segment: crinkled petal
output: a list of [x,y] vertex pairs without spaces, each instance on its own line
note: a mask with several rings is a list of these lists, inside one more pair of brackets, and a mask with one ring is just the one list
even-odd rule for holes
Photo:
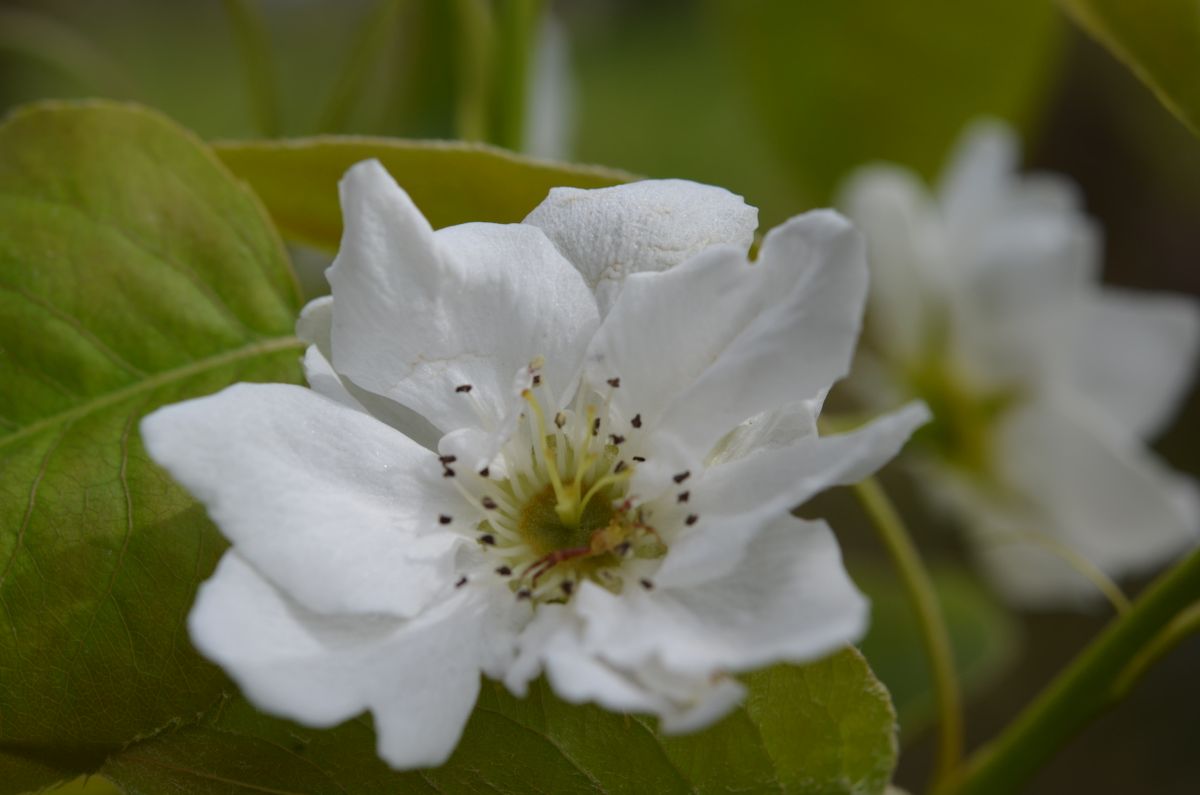
[[512,376],[538,355],[546,359],[546,384],[560,395],[575,376],[584,350],[599,320],[594,298],[580,276],[541,231],[529,225],[466,224],[434,232],[416,207],[376,160],[352,166],[340,185],[345,226],[340,252],[328,274],[334,293],[332,336],[333,362],[337,371],[360,386],[417,411],[443,433],[466,427],[494,428],[510,410]]
[[866,285],[866,264],[861,240],[842,217],[829,211],[815,211],[794,219],[768,233],[758,261],[751,264],[741,252],[729,247],[710,249],[664,273],[631,275],[589,349],[587,370],[590,381],[600,387],[613,377],[621,380],[611,399],[619,415],[629,418],[639,413],[656,450],[677,451],[684,463],[702,461],[719,439],[747,418],[796,400],[815,397],[846,373],[858,334]]
[[1089,301],[1073,347],[1070,363],[1074,383],[1080,394],[1090,400],[1110,418],[1140,438],[1150,438],[1165,427],[1177,409],[1194,375],[1200,339],[1200,308],[1194,300],[1181,296],[1162,294],[1145,294],[1127,290],[1105,289]]
[[669,551],[655,579],[661,587],[681,588],[724,577],[737,566],[748,546],[762,529],[827,487],[855,483],[872,474],[896,455],[915,429],[927,422],[930,416],[926,406],[916,402],[850,433],[826,437],[806,437],[793,446],[761,450],[745,457],[710,468],[688,486],[687,510],[698,518],[671,542]]
[[658,660],[665,669],[698,675],[711,670],[746,671],[780,661],[801,662],[813,660],[859,639],[867,626],[868,604],[846,574],[835,537],[824,522],[807,522],[785,515],[772,522],[755,537],[736,566],[723,576],[694,587],[656,587],[651,591],[633,589],[619,596],[589,584],[578,592],[574,606],[586,621],[586,647],[625,667],[636,667],[649,660]]
[[509,689],[523,698],[531,681],[544,671],[555,693],[564,700],[573,703],[594,702],[611,711],[654,714],[660,718],[662,730],[669,733],[695,731],[716,721],[742,700],[746,689],[737,681],[714,670],[691,673],[667,669],[652,659],[633,667],[625,667],[608,660],[603,652],[593,653],[585,648],[582,622],[569,606],[544,605],[521,637],[521,651],[505,679]]
[[149,454],[205,505],[211,517],[244,558],[298,601],[319,612],[379,612],[405,616],[417,614],[452,577],[454,552],[462,537],[438,527],[438,514],[454,514],[462,499],[444,480],[435,455],[378,420],[298,386],[278,384],[237,384],[214,395],[161,408],[143,420],[142,432]]
[[331,330],[333,302],[332,296],[324,296],[307,303],[297,322],[297,336],[310,344],[304,356],[303,363],[306,379],[313,390],[340,403],[369,414],[387,423],[423,446],[434,450],[441,434],[419,414],[389,399],[363,389],[337,373],[332,364]]
[[566,187],[556,188],[523,222],[540,227],[580,272],[595,293],[602,312],[608,311],[628,274],[667,270],[708,247],[730,244],[744,253],[749,250],[757,224],[757,210],[745,204],[741,197],[720,188],[681,180],[650,180],[589,191]]
[[226,554],[211,579],[202,585],[188,622],[195,646],[229,673],[252,702],[265,711],[317,727],[332,726],[369,709],[374,715],[379,754],[395,768],[435,766],[445,761],[455,747],[479,692],[481,643],[488,626],[488,610],[479,595],[455,591],[442,602],[409,621],[376,616],[333,616],[314,613],[286,596],[233,551]]
[[1043,404],[1020,409],[1000,430],[998,461],[1014,498],[998,507],[984,504],[977,533],[984,562],[1004,592],[1014,601],[1030,606],[1052,606],[1099,594],[1091,583],[1046,546],[1027,540],[1041,535],[1067,548],[1113,578],[1145,571],[1164,564],[1200,539],[1200,517],[1194,500],[1183,499],[1179,477],[1129,435],[1107,425],[1084,405],[1059,406]]

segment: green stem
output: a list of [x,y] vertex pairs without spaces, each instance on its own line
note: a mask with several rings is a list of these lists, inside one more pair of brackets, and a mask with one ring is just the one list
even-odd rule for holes
[[529,73],[541,8],[541,0],[498,0],[497,26],[498,34],[495,74],[496,78],[491,135],[493,143],[515,151],[521,150],[524,144],[528,97]]
[[456,103],[455,122],[457,138],[468,141],[480,141],[487,139],[491,84],[489,69],[495,44],[494,24],[490,8],[483,0],[454,0],[453,9],[456,25]]
[[1180,613],[1137,655],[1115,683],[1110,698],[1114,702],[1124,698],[1146,671],[1171,651],[1182,641],[1192,635],[1200,633],[1200,601]]
[[279,105],[271,59],[271,50],[266,25],[259,10],[248,0],[224,0],[224,4],[246,71],[254,112],[259,133],[267,137],[277,137],[281,132]]
[[866,512],[874,524],[896,568],[917,618],[922,644],[929,663],[939,720],[939,743],[933,783],[935,789],[946,785],[957,770],[963,747],[963,724],[961,703],[950,638],[930,578],[903,522],[876,479],[868,479],[853,487]]
[[331,133],[343,131],[349,117],[361,97],[371,71],[394,37],[400,9],[400,0],[382,0],[366,16],[360,25],[348,52],[347,59],[326,105],[319,118],[316,127],[317,133]]
[[1124,615],[1117,617],[999,736],[972,757],[958,785],[948,790],[956,795],[998,795],[1020,791],[1024,783],[1073,735],[1111,704],[1139,657],[1150,649],[1163,630],[1200,598],[1200,549],[1155,581]]

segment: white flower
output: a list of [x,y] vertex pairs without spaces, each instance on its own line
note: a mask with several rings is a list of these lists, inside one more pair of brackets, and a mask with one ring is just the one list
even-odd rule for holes
[[1013,134],[997,124],[981,123],[968,133],[935,194],[930,196],[912,173],[888,166],[865,168],[848,182],[842,204],[867,238],[872,275],[865,348],[852,383],[871,406],[917,395],[928,401],[936,420],[920,433],[928,488],[960,516],[987,570],[1007,597],[1026,606],[1055,605],[1097,595],[1096,587],[1080,572],[1079,557],[1113,578],[1160,564],[1196,540],[1200,519],[1193,484],[1167,469],[1143,443],[1165,425],[1188,386],[1200,334],[1196,303],[1182,297],[1105,288],[1099,286],[1100,233],[1083,214],[1073,184],[1049,175],[1017,176],[1018,150]]
[[833,212],[809,213],[767,234],[757,263],[747,261],[757,212],[723,190],[679,181],[647,182],[596,191],[557,189],[521,225],[467,224],[435,232],[377,161],[355,165],[341,183],[345,228],[341,250],[329,272],[334,296],[311,302],[299,321],[310,388],[249,383],[158,411],[142,424],[148,451],[202,501],[233,547],[201,590],[189,624],[197,648],[224,667],[259,707],[312,725],[332,725],[366,709],[374,713],[381,756],[398,767],[438,764],[450,754],[472,709],[482,671],[520,695],[543,670],[563,699],[658,715],[667,731],[686,731],[713,722],[739,700],[743,687],[728,674],[779,661],[817,658],[862,635],[868,607],[845,574],[834,538],[824,523],[795,519],[788,511],[822,488],[861,479],[891,457],[928,413],[912,406],[853,434],[818,439],[814,419],[825,391],[848,367],[865,298],[866,263],[861,239]]

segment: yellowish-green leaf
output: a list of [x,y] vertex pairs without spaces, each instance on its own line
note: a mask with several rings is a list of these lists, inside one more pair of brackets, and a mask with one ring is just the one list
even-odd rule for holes
[[280,142],[232,142],[215,144],[216,151],[229,168],[252,186],[265,203],[281,233],[289,239],[330,251],[336,250],[342,233],[337,185],[344,172],[357,161],[378,158],[436,228],[472,221],[517,223],[556,186],[603,187],[637,179],[627,173],[595,167],[561,164],[524,157],[483,144],[411,141],[381,138],[329,136]]
[[1083,27],[1124,62],[1152,89],[1162,102],[1196,134],[1200,134],[1200,6],[1193,0],[1060,0]]
[[194,716],[215,702],[226,680],[191,650],[183,623],[198,581],[208,574],[223,545],[202,510],[146,458],[136,429],[139,418],[157,406],[216,390],[236,380],[296,381],[300,348],[291,334],[299,299],[281,244],[255,197],[238,183],[199,141],[158,114],[114,103],[44,104],[19,111],[0,130],[0,792],[18,792],[96,768],[106,754],[183,716]]

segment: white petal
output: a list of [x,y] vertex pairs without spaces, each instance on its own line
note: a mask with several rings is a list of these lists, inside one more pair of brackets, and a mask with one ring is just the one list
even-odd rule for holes
[[986,221],[1003,199],[1014,181],[1016,169],[1020,164],[1020,146],[1015,133],[1004,123],[992,120],[982,120],[971,125],[963,134],[944,172],[938,188],[938,194],[948,228],[973,228]]
[[1098,408],[1140,438],[1151,438],[1170,421],[1194,376],[1198,349],[1200,345],[1200,308],[1194,300],[1177,295],[1140,293],[1126,290],[1105,289],[1088,302],[1079,332],[1076,336],[1071,363],[1074,381],[1081,395],[1094,402]]
[[303,360],[306,379],[313,390],[338,402],[382,420],[423,446],[432,449],[436,447],[440,434],[429,422],[415,412],[393,401],[361,388],[337,373],[332,364],[331,330],[333,303],[332,296],[324,296],[309,302],[302,311],[297,323],[297,336],[310,343]]
[[789,447],[761,450],[745,457],[709,468],[689,488],[689,506],[699,519],[670,544],[670,549],[655,579],[663,587],[684,587],[723,577],[736,567],[745,550],[761,529],[826,488],[860,482],[894,457],[915,429],[929,420],[929,410],[920,403],[909,405],[852,432],[828,437],[808,437]]
[[[329,275],[334,294],[332,343],[335,369],[360,386],[413,409],[443,432],[469,426],[491,430],[508,412],[513,374],[539,355],[548,363],[544,378],[550,388],[561,395],[575,375],[582,353],[599,320],[594,299],[580,276],[537,228],[526,225],[467,224],[434,232],[410,200],[376,160],[355,165],[341,182],[345,228],[341,248]],[[470,384],[471,392],[455,391]]]
[[640,272],[667,270],[709,246],[730,244],[746,254],[752,242],[757,223],[757,210],[745,204],[741,197],[720,188],[681,180],[650,180],[601,189],[553,188],[547,198],[523,221],[541,228],[582,274],[594,292],[603,313],[609,309],[627,275]]
[[706,465],[712,466],[742,458],[758,450],[791,446],[806,438],[817,436],[817,420],[825,395],[821,394],[817,399],[794,401],[778,408],[761,413],[743,422],[721,440],[708,458]]
[[805,522],[790,516],[779,517],[754,538],[738,565],[724,576],[695,587],[657,587],[651,591],[631,590],[618,596],[595,586],[581,588],[573,607],[587,620],[586,645],[618,664],[633,668],[655,658],[668,670],[698,675],[711,670],[747,671],[780,661],[803,662],[816,659],[860,638],[867,625],[867,603],[846,574],[836,540],[824,522]]
[[867,323],[873,345],[895,361],[905,362],[923,355],[933,332],[932,324],[940,302],[945,301],[951,288],[942,250],[941,227],[937,220],[930,196],[915,174],[905,169],[889,166],[872,166],[857,171],[846,184],[838,203],[866,239],[870,269],[870,294]]
[[143,420],[142,433],[149,453],[206,506],[209,514],[242,555],[271,580],[309,608],[322,612],[382,612],[406,616],[415,614],[452,579],[454,549],[463,539],[439,527],[438,514],[454,514],[462,499],[444,480],[435,455],[373,418],[297,386],[277,384],[237,384],[214,395],[161,408]]
[[617,376],[622,386],[613,393],[613,405],[625,418],[641,413],[647,434],[654,433],[656,449],[678,450],[692,462],[702,461],[721,437],[747,418],[799,399],[815,397],[846,372],[857,337],[866,287],[866,268],[862,241],[843,218],[829,211],[816,211],[796,218],[767,234],[759,260],[752,264],[732,247],[710,249],[665,273],[631,275],[589,350],[587,372],[592,383],[600,385]]
[[475,593],[457,592],[415,619],[398,620],[374,616],[333,616],[316,614],[291,600],[262,577],[235,552],[226,553],[213,577],[201,587],[189,620],[189,631],[199,651],[222,666],[234,678],[244,693],[258,708],[316,727],[331,726],[369,709],[374,715],[380,756],[397,768],[440,765],[453,751],[475,702],[480,682],[480,640],[487,628],[487,609]]
[[569,703],[596,703],[612,711],[655,714],[662,720],[661,728],[668,733],[694,731],[715,722],[741,701],[745,693],[744,685],[718,671],[708,670],[698,674],[668,670],[652,659],[630,669],[606,659],[603,651],[592,653],[584,648],[583,628],[578,616],[567,606],[547,605],[540,608],[534,621],[521,637],[521,654],[509,671],[506,683],[512,692],[524,697],[529,682],[544,670],[555,693]]
[[1112,577],[1142,572],[1167,562],[1200,539],[1200,518],[1193,503],[1180,499],[1178,477],[1124,431],[1104,424],[1083,405],[1060,406],[1034,405],[1019,412],[1001,427],[998,456],[1004,478],[1023,501],[984,513],[980,535],[992,532],[980,552],[999,585],[1013,601],[1033,606],[1054,605],[1086,595],[1099,596],[1087,580],[1049,552],[1012,534],[1041,534],[1066,547]]

